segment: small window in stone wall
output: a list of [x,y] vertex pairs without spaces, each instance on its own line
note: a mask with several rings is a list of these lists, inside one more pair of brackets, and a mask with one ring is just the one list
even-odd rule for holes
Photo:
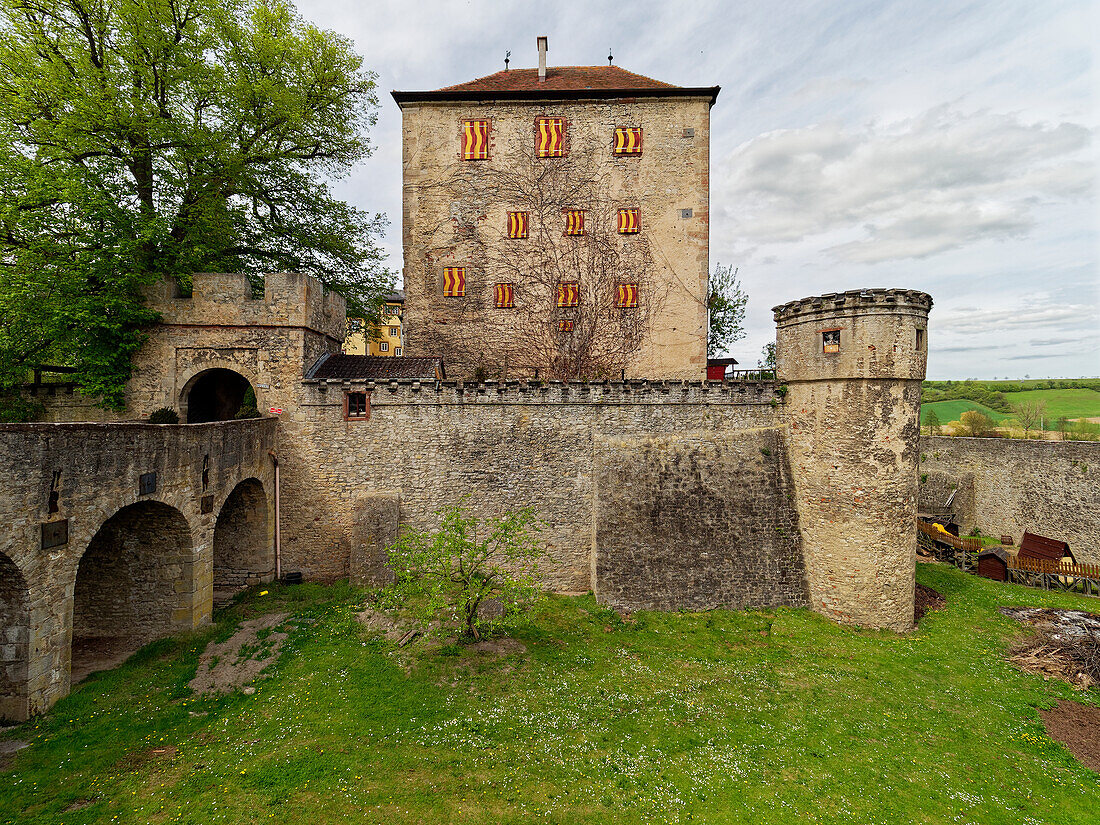
[[557,306],[561,308],[579,307],[579,283],[574,280],[569,282],[559,282],[557,294]]
[[537,122],[537,154],[539,158],[556,157],[563,157],[565,153],[565,137],[566,123],[564,118],[539,118]]
[[464,297],[466,288],[466,267],[443,267],[443,297]]
[[489,144],[490,120],[478,120],[476,121],[464,121],[462,139],[462,160],[487,160],[489,156]]
[[617,128],[615,132],[614,155],[640,155],[642,152],[642,146],[643,130],[639,127],[628,127],[624,128]]
[[924,351],[925,345],[925,330],[918,328],[916,331],[916,349],[918,353]]
[[558,321],[558,332],[571,333],[574,329],[574,320],[563,319]]
[[823,350],[824,354],[832,354],[839,353],[840,349],[840,329],[826,330],[822,332]]
[[529,212],[523,211],[508,211],[508,239],[523,239],[528,238],[529,232]]
[[511,283],[497,283],[494,290],[495,296],[495,307],[499,309],[510,308],[514,308],[514,285]]
[[345,418],[348,420],[365,420],[369,418],[370,409],[367,392],[348,392],[345,396]]

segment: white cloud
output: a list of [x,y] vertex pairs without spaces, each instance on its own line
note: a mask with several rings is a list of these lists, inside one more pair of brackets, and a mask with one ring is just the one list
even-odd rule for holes
[[[825,250],[841,261],[872,263],[905,258],[922,258],[986,240],[1024,236],[1035,223],[1034,211],[1041,203],[1081,197],[1092,189],[1094,168],[1079,156],[1089,143],[1091,131],[1080,124],[1023,123],[1017,115],[980,112],[965,115],[941,105],[918,117],[887,124],[875,123],[855,130],[831,123],[767,133],[741,144],[726,161],[726,176],[716,198],[732,205],[727,211],[735,236],[744,244],[784,243],[820,236]],[[831,232],[855,236],[840,243],[828,243]]]

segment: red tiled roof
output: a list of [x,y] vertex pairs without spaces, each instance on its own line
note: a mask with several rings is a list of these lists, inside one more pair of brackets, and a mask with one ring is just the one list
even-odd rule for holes
[[614,66],[558,66],[547,68],[546,80],[539,82],[537,69],[520,69],[504,70],[481,78],[431,91],[395,91],[391,94],[398,103],[415,101],[491,99],[497,97],[510,99],[535,98],[569,98],[631,96],[708,96],[713,104],[720,87],[683,87],[666,83]]
[[490,75],[467,82],[450,86],[437,90],[442,92],[461,91],[530,91],[612,89],[616,90],[678,88],[672,85],[628,71],[617,66],[563,66],[559,67],[548,67],[546,80],[539,82],[537,69],[517,69],[500,71]]

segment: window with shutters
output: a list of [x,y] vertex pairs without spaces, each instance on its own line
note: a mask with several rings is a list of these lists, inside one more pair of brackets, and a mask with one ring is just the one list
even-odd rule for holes
[[466,267],[444,267],[443,272],[443,297],[464,297],[466,288]]
[[642,143],[643,131],[641,127],[626,127],[615,129],[614,152],[615,155],[638,155],[642,153]]
[[582,210],[569,210],[565,212],[566,223],[565,230],[565,236],[581,236],[585,234],[584,222],[585,212]]
[[628,209],[620,209],[618,212],[618,232],[621,234],[637,234],[640,230],[640,226],[639,209],[634,208]]
[[514,284],[510,283],[499,283],[495,285],[495,308],[514,308]]
[[489,150],[490,120],[470,120],[463,122],[462,141],[462,160],[485,160],[489,158]]
[[562,157],[566,154],[565,149],[565,137],[566,123],[564,118],[537,118],[537,156],[541,158],[554,157]]
[[507,230],[509,239],[521,239],[528,238],[529,232],[529,212],[523,211],[510,211],[508,214],[508,225]]
[[579,306],[579,282],[559,282],[558,287],[557,306],[561,308],[575,307]]
[[634,283],[624,283],[618,285],[617,289],[616,306],[619,308],[638,308],[638,284]]
[[558,320],[558,332],[572,332],[574,329],[574,321],[568,319]]
[[840,329],[822,331],[823,353],[828,354],[832,354],[839,353],[840,349]]

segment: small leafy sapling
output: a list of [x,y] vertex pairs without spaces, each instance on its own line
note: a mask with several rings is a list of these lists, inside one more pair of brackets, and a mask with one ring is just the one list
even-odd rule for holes
[[541,597],[539,564],[547,557],[545,545],[540,539],[540,523],[531,508],[524,508],[496,518],[482,519],[474,515],[462,503],[440,510],[441,525],[438,531],[406,530],[388,550],[389,564],[395,577],[387,595],[409,606],[423,622],[438,619],[459,623],[466,638],[477,641],[496,622],[481,616],[483,605],[490,600],[498,601],[503,607],[501,618],[523,614]]

